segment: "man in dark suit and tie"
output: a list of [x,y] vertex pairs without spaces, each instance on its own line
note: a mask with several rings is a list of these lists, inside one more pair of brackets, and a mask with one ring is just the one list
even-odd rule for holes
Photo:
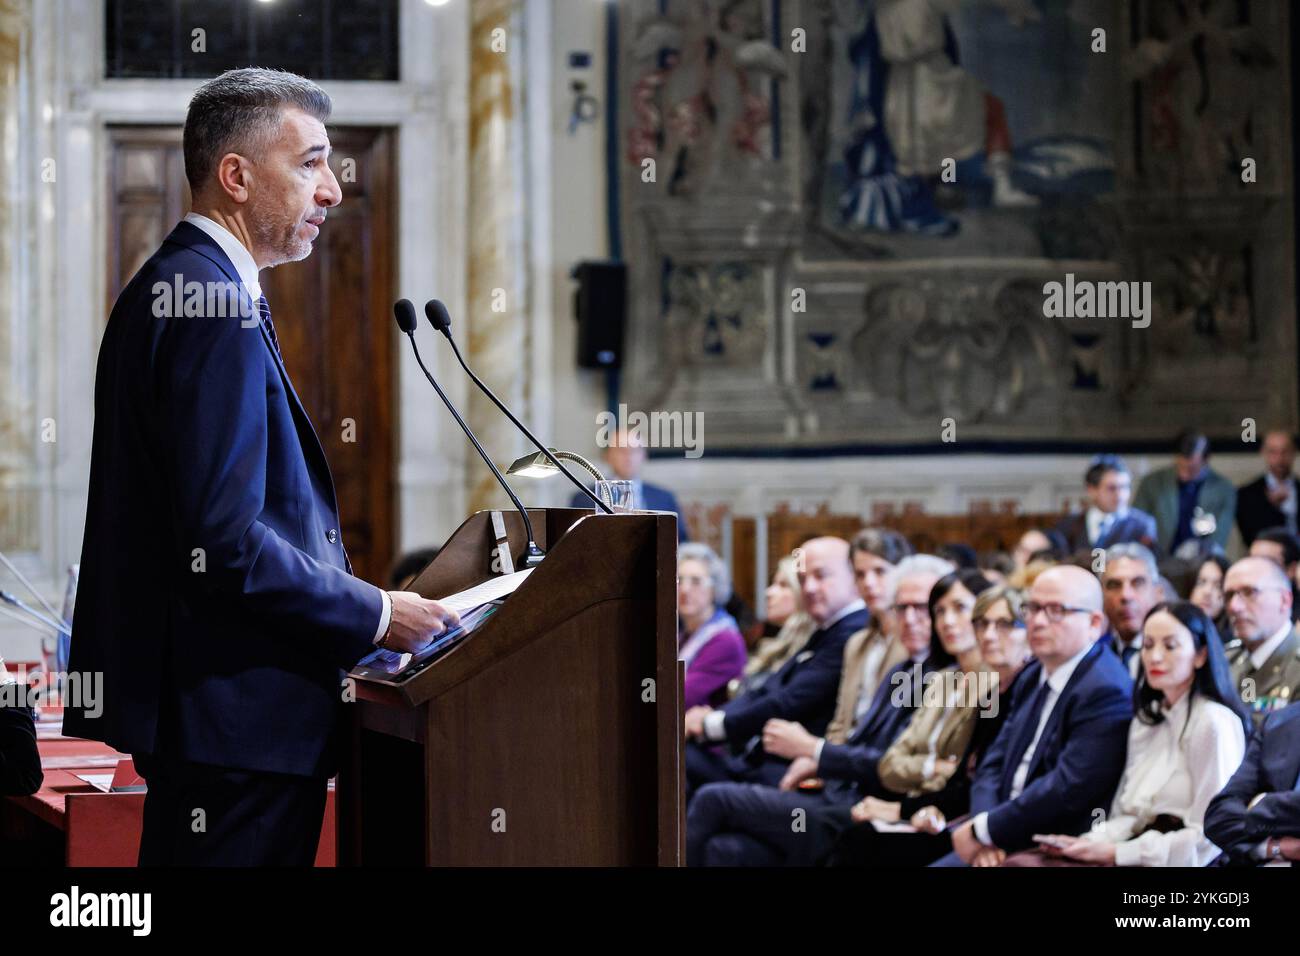
[[1268,715],[1249,743],[1241,765],[1222,791],[1212,800],[1206,812],[1204,826],[1206,836],[1228,855],[1231,862],[1242,864],[1266,862],[1295,864],[1300,858],[1300,707],[1294,704]]
[[132,755],[147,784],[140,864],[311,865],[319,839],[328,779],[336,771],[346,672],[377,645],[412,652],[457,620],[453,613],[412,593],[383,591],[354,577],[339,534],[339,511],[325,454],[286,373],[267,301],[260,291],[259,270],[306,257],[341,189],[327,162],[329,99],[317,85],[293,74],[251,69],[227,72],[199,88],[189,105],[183,146],[193,210],[129,282],[112,310],[98,356],[90,485],[69,669],[103,674],[102,716],[66,711],[64,733],[104,741]]
[[[772,717],[798,722],[815,735],[823,733],[834,712],[845,644],[849,637],[866,626],[870,614],[857,590],[848,541],[826,536],[807,541],[799,550],[800,578],[806,611],[819,625],[801,650],[758,688],[738,696],[716,710],[703,705],[686,711],[684,722],[688,740],[686,759],[688,799],[702,784],[730,780],[760,780],[774,785],[785,772],[784,763],[766,759],[759,735]],[[719,753],[720,745],[726,745],[730,752]]]
[[1129,507],[1132,489],[1131,473],[1123,459],[1119,455],[1101,454],[1092,460],[1085,474],[1085,492],[1090,504],[1086,511],[1067,516],[1055,528],[1066,538],[1070,553],[1108,548],[1118,543],[1137,542],[1148,548],[1154,547],[1157,539],[1157,529],[1154,517],[1139,509]]
[[1268,528],[1283,527],[1294,534],[1300,530],[1297,526],[1297,512],[1300,508],[1300,483],[1293,473],[1296,449],[1293,437],[1285,431],[1271,430],[1264,437],[1260,452],[1267,469],[1258,479],[1240,487],[1237,494],[1237,521],[1245,546],[1249,548],[1259,533]]
[[1094,575],[1076,566],[1057,566],[1037,577],[1023,611],[1034,658],[1018,681],[1011,714],[976,770],[971,793],[971,817],[952,831],[954,851],[935,866],[999,866],[1008,853],[1032,847],[1034,834],[1081,833],[1091,827],[1096,811],[1108,812],[1125,763],[1128,731],[1133,712],[1131,679],[1117,655],[1099,639],[1105,626],[1101,589]]
[[[909,723],[922,698],[925,676],[952,660],[936,661],[931,654],[931,620],[927,598],[938,576],[930,568],[947,564],[927,554],[904,558],[895,571],[895,614],[900,615],[899,635],[910,656],[887,673],[844,743],[833,743],[794,724],[774,718],[764,727],[764,746],[791,760],[777,787],[762,783],[724,782],[703,786],[690,803],[687,820],[687,862],[694,866],[778,865],[800,859],[809,831],[794,825],[796,815],[827,804],[851,805],[865,795],[883,791],[876,768],[882,756]],[[819,777],[824,781],[821,790],[800,790],[802,782]]]
[[1146,547],[1136,543],[1122,543],[1106,550],[1104,568],[1100,576],[1104,597],[1104,608],[1113,647],[1132,678],[1136,679],[1141,660],[1142,627],[1148,613],[1161,599],[1159,571],[1154,556]]
[[[619,429],[612,437],[611,443],[605,450],[604,458],[609,467],[612,478],[633,481],[633,509],[668,511],[677,514],[679,542],[690,541],[689,529],[676,497],[670,490],[644,481],[639,477],[647,456],[644,440],[636,430]],[[580,493],[575,493],[570,500],[570,508],[592,508],[591,500]]]

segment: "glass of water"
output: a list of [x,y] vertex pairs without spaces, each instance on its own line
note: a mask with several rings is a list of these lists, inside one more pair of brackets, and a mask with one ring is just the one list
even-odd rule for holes
[[615,479],[598,481],[595,488],[596,494],[613,512],[631,512],[634,507],[634,484],[632,480]]

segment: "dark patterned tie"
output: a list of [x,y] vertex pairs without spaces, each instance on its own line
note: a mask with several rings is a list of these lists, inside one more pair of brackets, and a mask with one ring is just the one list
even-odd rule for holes
[[261,320],[268,333],[277,355],[281,355],[275,328],[272,319],[268,301],[264,295],[259,296],[257,304]]

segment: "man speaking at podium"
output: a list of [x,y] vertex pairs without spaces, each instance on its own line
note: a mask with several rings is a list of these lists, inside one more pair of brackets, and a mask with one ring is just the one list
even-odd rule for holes
[[327,162],[329,99],[317,85],[290,73],[244,68],[205,83],[190,100],[182,147],[193,208],[123,290],[108,321],[98,359],[89,498],[69,668],[103,674],[103,715],[65,714],[65,734],[101,740],[133,755],[147,785],[140,864],[311,865],[322,827],[327,781],[337,767],[345,672],[378,645],[411,652],[458,620],[455,614],[410,592],[386,592],[351,576],[329,464],[284,368],[269,304],[259,288],[259,270],[306,257],[341,189]]

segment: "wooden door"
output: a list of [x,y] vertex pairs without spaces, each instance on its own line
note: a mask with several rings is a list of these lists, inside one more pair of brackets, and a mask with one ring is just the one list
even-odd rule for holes
[[[330,129],[333,152],[330,162],[343,191],[343,202],[331,211],[309,258],[261,272],[261,283],[271,308],[287,370],[325,448],[338,492],[343,537],[357,576],[382,586],[394,556],[394,351],[396,340],[391,312],[394,278],[393,232],[394,228],[393,132],[382,128],[342,127]],[[121,289],[188,209],[190,198],[184,175],[180,128],[171,127],[109,126],[109,219],[106,317]]]

